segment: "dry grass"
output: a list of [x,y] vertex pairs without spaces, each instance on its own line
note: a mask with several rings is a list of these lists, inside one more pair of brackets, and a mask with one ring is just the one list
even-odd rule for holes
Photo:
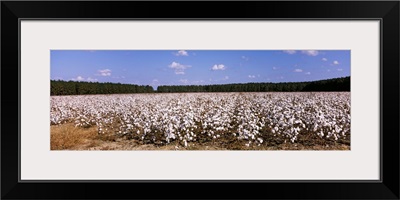
[[50,145],[52,150],[74,149],[74,148],[82,145],[92,141],[97,137],[97,131],[96,127],[86,128],[78,128],[73,125],[74,124],[64,124],[62,125],[55,125],[50,127],[51,137]]
[[64,124],[50,127],[51,133],[51,150],[140,150],[206,150],[283,150],[350,150],[350,146],[345,144],[325,145],[309,145],[307,146],[300,144],[285,143],[277,145],[267,146],[257,146],[247,147],[239,143],[231,144],[228,146],[224,146],[214,143],[203,143],[205,144],[189,143],[188,147],[183,147],[177,144],[173,143],[167,145],[159,146],[151,144],[143,144],[137,140],[131,139],[118,138],[114,136],[101,136],[97,134],[97,127],[85,128],[80,128],[76,127],[72,124]]

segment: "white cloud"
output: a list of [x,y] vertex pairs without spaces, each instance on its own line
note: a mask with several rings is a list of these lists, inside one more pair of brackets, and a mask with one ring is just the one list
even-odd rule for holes
[[103,76],[110,76],[111,74],[111,70],[109,69],[101,69],[103,70],[98,70],[99,75],[98,73],[98,75]]
[[325,58],[322,58],[322,61],[327,61],[329,59]]
[[95,79],[93,78],[89,77],[88,76],[87,81],[92,82],[97,82],[98,80],[99,79]]
[[249,59],[249,57],[244,56],[240,57],[244,60],[248,61]]
[[175,70],[175,74],[182,75],[186,73],[184,72],[186,69],[192,67],[188,65],[183,65],[179,63],[175,62],[172,62],[169,66],[169,68],[171,68]]
[[[157,79],[153,79],[151,84],[152,86],[156,86],[160,85],[159,82],[159,80]],[[137,84],[138,84],[138,83],[137,82]]]
[[255,78],[257,76],[253,75],[248,75],[249,78]]
[[338,71],[342,71],[344,70],[340,68],[338,69],[336,70]]
[[229,78],[229,76],[225,76],[222,80],[228,80]]
[[210,69],[214,71],[219,70],[225,70],[226,68],[223,64],[219,64],[219,65],[216,64]]
[[307,72],[304,74],[309,75],[311,74],[311,72]]
[[188,80],[186,79],[180,79],[179,82],[186,84],[188,83]]
[[184,50],[180,50],[176,53],[174,54],[177,56],[188,56],[188,52]]
[[92,79],[94,78],[88,77],[87,79],[81,76],[77,76],[76,78],[72,78],[73,81],[82,81],[95,82],[99,80],[96,79]]
[[303,72],[303,70],[301,69],[295,69],[294,72]]
[[202,83],[205,81],[203,80],[198,80],[196,81],[192,81],[193,84],[197,84]]
[[274,67],[271,69],[276,70],[278,69],[278,67]]
[[339,63],[339,62],[335,60],[336,61],[333,61],[334,66],[335,65],[338,65]]
[[320,53],[316,50],[303,50],[302,53],[310,56],[316,56]]
[[297,52],[294,50],[285,50],[282,52],[289,54],[294,54]]
[[85,79],[83,77],[79,76],[75,78],[73,78],[73,80],[80,81],[84,81]]

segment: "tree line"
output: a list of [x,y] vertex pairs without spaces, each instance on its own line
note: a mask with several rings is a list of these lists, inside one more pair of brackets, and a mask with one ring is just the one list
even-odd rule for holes
[[183,85],[161,86],[157,87],[157,92],[161,93],[184,92],[290,92],[323,91],[350,91],[350,76],[346,77],[336,78],[331,79],[315,81],[305,82],[293,82],[271,83],[254,83],[232,84],[226,84],[204,85]]
[[150,93],[154,92],[153,87],[148,85],[142,86],[131,84],[112,83],[108,82],[104,83],[94,82],[70,81],[54,80],[50,80],[51,90],[51,95],[73,95],[96,94],[113,94],[136,93]]
[[113,94],[136,93],[151,93],[156,92],[161,93],[201,92],[297,92],[320,91],[350,91],[350,76],[344,77],[324,80],[305,82],[293,82],[271,83],[252,83],[230,84],[199,85],[185,85],[159,86],[155,92],[152,86],[147,85],[143,86],[131,84],[112,83],[108,82],[104,83],[94,82],[51,80],[51,95],[72,95],[95,94]]

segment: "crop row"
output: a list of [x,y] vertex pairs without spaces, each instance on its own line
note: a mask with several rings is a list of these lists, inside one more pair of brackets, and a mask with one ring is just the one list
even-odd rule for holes
[[239,142],[245,146],[260,145],[268,145],[289,142],[293,143],[300,142],[305,144],[317,141],[321,143],[350,141],[350,92],[337,92],[323,93],[200,93],[170,94],[141,94],[62,96],[51,96],[50,125],[74,122],[76,126],[85,127],[97,126],[99,135],[110,135],[121,136],[147,143],[162,145],[174,142],[186,146],[191,144],[212,142],[221,143],[232,143]]

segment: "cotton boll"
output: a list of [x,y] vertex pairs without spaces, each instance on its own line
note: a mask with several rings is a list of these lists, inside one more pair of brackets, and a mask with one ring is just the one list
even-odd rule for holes
[[51,97],[51,107],[50,118],[51,124],[61,124],[76,120],[75,126],[82,126],[97,125],[99,134],[105,133],[136,134],[142,138],[141,134],[164,133],[165,141],[173,139],[173,134],[169,136],[166,132],[186,135],[186,139],[193,141],[196,136],[190,132],[196,132],[200,135],[207,134],[210,138],[215,130],[221,136],[216,139],[227,137],[227,133],[239,133],[232,136],[239,138],[244,134],[248,138],[258,137],[265,132],[265,124],[275,137],[279,134],[291,139],[303,130],[319,135],[320,131],[324,130],[343,137],[350,134],[350,95],[346,93],[316,93],[311,95],[307,93],[276,93],[269,95],[255,93],[242,95],[234,94],[209,94],[205,93],[193,94],[187,93],[183,94],[152,94],[116,95],[69,96]]

